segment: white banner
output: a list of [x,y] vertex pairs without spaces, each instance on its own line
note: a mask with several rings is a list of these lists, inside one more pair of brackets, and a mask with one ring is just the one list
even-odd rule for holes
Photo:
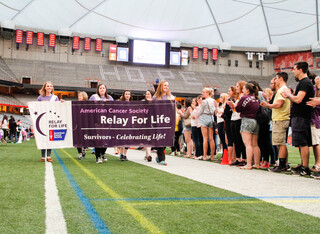
[[71,101],[59,102],[39,102],[37,101],[28,103],[30,114],[32,119],[37,148],[40,149],[68,148],[74,147],[73,146],[72,116]]

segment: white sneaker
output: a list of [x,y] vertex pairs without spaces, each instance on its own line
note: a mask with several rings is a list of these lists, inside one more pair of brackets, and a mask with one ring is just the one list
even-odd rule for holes
[[175,156],[177,154],[175,152],[171,152],[170,155],[171,156]]
[[104,153],[102,156],[103,161],[106,162],[108,161],[106,155]]
[[78,158],[80,161],[83,157],[81,152],[78,156]]
[[102,162],[101,156],[100,158],[99,156],[98,161],[97,163],[101,164]]
[[180,156],[181,156],[180,150],[178,153],[177,151],[177,155]]

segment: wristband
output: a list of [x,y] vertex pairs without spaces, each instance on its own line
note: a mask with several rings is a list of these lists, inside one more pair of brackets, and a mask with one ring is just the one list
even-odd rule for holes
[[291,96],[293,96],[291,93],[288,97],[290,100]]
[[270,106],[269,102],[267,105],[267,108],[271,107]]

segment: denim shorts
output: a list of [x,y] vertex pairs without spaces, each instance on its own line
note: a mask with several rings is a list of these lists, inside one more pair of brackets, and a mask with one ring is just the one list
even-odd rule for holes
[[206,127],[213,128],[215,124],[214,123],[213,118],[215,118],[211,115],[202,114],[201,116],[200,114],[200,124],[201,126]]
[[183,130],[186,131],[191,131],[191,125],[190,127],[184,126]]
[[259,126],[256,120],[256,119],[249,118],[243,117],[241,121],[240,133],[241,132],[246,132],[256,135],[258,135],[259,131]]

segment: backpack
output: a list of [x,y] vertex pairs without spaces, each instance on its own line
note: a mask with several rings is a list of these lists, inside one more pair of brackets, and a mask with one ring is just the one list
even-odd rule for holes
[[258,124],[261,125],[268,124],[270,120],[266,108],[265,108],[261,106],[260,106],[257,113],[256,118]]

